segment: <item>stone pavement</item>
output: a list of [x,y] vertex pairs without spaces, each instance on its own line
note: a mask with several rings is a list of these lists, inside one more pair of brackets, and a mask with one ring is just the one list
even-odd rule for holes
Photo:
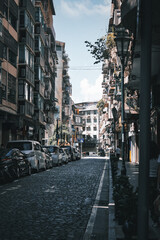
[[[120,240],[124,239],[124,235],[122,229],[122,227],[115,221],[114,208],[114,201],[112,197],[112,195],[113,191],[112,186],[111,165],[109,163],[109,182],[110,180],[109,189],[109,231],[108,240]],[[129,180],[135,189],[138,185],[139,166],[139,165],[134,163],[126,162],[127,177],[128,176],[129,176]],[[152,221],[153,220],[149,219],[149,239],[156,240],[160,240],[160,227],[158,228],[152,227]],[[119,171],[120,171],[122,164],[121,160],[119,160],[118,165],[118,167]]]

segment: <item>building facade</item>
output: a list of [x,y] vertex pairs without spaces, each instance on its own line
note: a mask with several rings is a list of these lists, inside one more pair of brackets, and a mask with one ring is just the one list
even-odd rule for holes
[[56,104],[57,100],[55,96],[55,81],[57,68],[56,37],[53,22],[53,17],[55,13],[54,5],[52,0],[43,0],[39,1],[33,0],[22,1],[13,0],[0,1],[0,143],[6,145],[8,140],[17,139],[33,139],[42,142],[53,137],[55,121],[54,123],[55,114],[57,111]]
[[97,146],[98,148],[99,140],[99,133],[100,129],[99,120],[100,122],[99,116],[99,112],[97,107],[97,103],[99,102],[84,102],[80,103],[76,103],[74,107],[75,107],[74,121],[74,125],[73,126],[75,130],[74,136],[75,136],[74,141],[80,142],[81,139],[83,142],[83,151],[96,151]]

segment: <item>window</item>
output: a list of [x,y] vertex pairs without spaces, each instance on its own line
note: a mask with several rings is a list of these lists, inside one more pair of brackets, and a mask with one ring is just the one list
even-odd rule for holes
[[24,27],[25,21],[24,12],[22,10],[20,13],[20,27]]
[[4,2],[3,4],[3,12],[4,16],[8,21],[8,7]]
[[24,63],[25,59],[25,55],[24,46],[20,45],[19,48],[19,63]]
[[17,63],[17,58],[16,54],[14,54],[10,49],[9,52],[9,61],[12,65],[16,67]]
[[8,74],[8,101],[14,103],[16,103],[16,78],[10,74]]
[[94,110],[94,115],[97,114],[97,110]]
[[97,127],[94,127],[93,130],[96,131],[97,131]]
[[98,122],[97,121],[97,118],[94,118],[94,123]]
[[0,63],[0,84],[2,81],[2,73],[1,60]]
[[3,58],[7,60],[8,59],[7,56],[7,46],[5,45],[3,45]]
[[90,111],[87,111],[87,115],[90,115]]
[[97,135],[93,135],[93,137],[96,141],[97,138]]
[[19,99],[23,99],[24,97],[24,85],[23,81],[19,81],[18,88],[18,95]]
[[56,45],[56,49],[57,51],[61,51],[61,48],[63,47]]
[[76,123],[81,123],[81,118],[80,117],[76,117]]
[[91,118],[87,118],[87,123],[91,123]]
[[6,86],[7,84],[7,70],[6,72],[3,68],[2,70],[2,84],[3,82]]
[[0,16],[0,37],[2,37],[2,18]]
[[17,21],[16,17],[12,14],[13,13],[9,11],[9,21],[12,27],[16,30],[17,30]]
[[90,131],[91,130],[90,125],[88,128],[87,126],[87,131]]
[[7,70],[6,72],[3,68],[2,70],[2,74],[1,72],[2,78],[0,81],[1,83],[2,81],[1,87],[2,85],[2,98],[5,99],[6,99],[6,92],[7,78]]

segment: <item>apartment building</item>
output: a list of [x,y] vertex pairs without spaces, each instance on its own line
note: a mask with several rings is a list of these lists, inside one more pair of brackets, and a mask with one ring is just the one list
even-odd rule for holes
[[[88,149],[92,149],[97,147],[99,143],[99,129],[100,131],[99,124],[99,112],[97,107],[97,103],[99,102],[83,102],[81,103],[74,104],[76,105],[76,109],[78,109],[78,115],[81,117],[80,120],[82,123],[80,121],[80,128],[78,128],[78,131],[82,129],[82,131],[80,134],[83,139],[83,150]],[[75,131],[77,130],[76,128]],[[81,119],[82,117],[82,121]],[[76,113],[77,115],[77,112]]]
[[18,15],[19,5],[19,1],[13,0],[8,0],[4,1],[0,1],[0,143],[6,143],[10,139],[16,137],[17,133],[17,129],[19,126],[17,115],[18,117],[18,93],[17,91],[18,85],[18,33],[19,19]]
[[57,58],[55,46],[55,31],[53,25],[53,17],[55,13],[54,5],[52,0],[43,0],[39,1],[33,0],[22,1],[14,0],[6,0],[0,3],[0,143],[6,144],[8,140],[17,139],[34,139],[40,141],[44,138],[49,137],[52,133],[54,121],[55,105],[56,100],[55,95],[55,88],[56,66]]
[[57,113],[55,119],[58,123],[58,126],[60,126],[60,130],[59,137],[63,139],[63,143],[64,141],[69,142],[71,142],[71,116],[72,106],[71,102],[72,86],[70,82],[70,78],[68,73],[69,65],[69,58],[65,50],[65,43],[60,41],[56,41],[56,49],[58,62],[57,67],[57,74],[55,88],[55,95],[57,99],[56,107]]

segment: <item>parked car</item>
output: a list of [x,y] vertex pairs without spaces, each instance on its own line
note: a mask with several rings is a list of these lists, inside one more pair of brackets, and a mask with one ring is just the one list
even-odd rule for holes
[[10,141],[8,142],[6,147],[9,148],[17,148],[22,151],[22,152],[26,154],[27,158],[31,164],[32,170],[36,170],[36,172],[39,172],[40,169],[46,170],[47,164],[46,160],[46,156],[42,148],[42,147],[39,142],[30,140],[13,140],[15,141]]
[[52,159],[51,154],[48,149],[49,148],[43,147],[42,146],[43,151],[44,151],[46,156],[47,168],[52,168],[53,167],[53,163]]
[[76,160],[80,160],[81,158],[81,154],[79,150],[80,149],[75,148],[77,149],[74,150],[76,155]]
[[53,166],[57,166],[62,164],[62,160],[60,156],[59,158],[59,146],[55,145],[46,145],[48,146],[44,145],[43,147],[47,148],[49,152],[50,153],[52,158]]
[[19,149],[13,148],[15,149],[1,149],[0,152],[0,181],[3,182],[10,179],[11,180],[18,178],[26,174],[29,175],[31,175],[31,164],[27,159],[24,153],[22,153]]
[[68,157],[66,151],[65,153],[65,149],[61,148],[59,149],[61,156],[62,154],[62,163],[67,164],[68,162]]
[[71,156],[71,161],[75,161],[76,160],[76,156],[75,151],[74,151],[72,146],[68,145],[64,146],[63,147],[63,148],[67,148]]
[[70,160],[71,162],[71,154],[70,154],[68,149],[66,148],[61,148],[65,151],[68,163]]

